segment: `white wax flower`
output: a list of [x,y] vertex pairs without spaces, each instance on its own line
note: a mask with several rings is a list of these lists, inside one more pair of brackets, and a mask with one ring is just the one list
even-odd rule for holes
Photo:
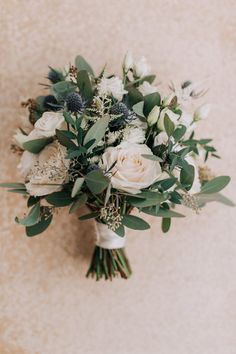
[[131,52],[129,50],[125,56],[124,60],[123,65],[125,72],[127,72],[131,69],[133,68],[133,57]]
[[130,127],[128,126],[124,131],[124,137],[123,141],[125,141],[130,143],[134,143],[141,144],[145,141],[145,132],[144,130],[137,127]]
[[210,111],[211,105],[206,103],[204,104],[197,108],[197,109],[194,113],[194,121],[198,121],[204,119],[206,119],[208,116]]
[[57,142],[52,142],[54,143],[49,144],[38,154],[33,154],[27,151],[24,152],[21,158],[20,165],[19,163],[18,167],[21,173],[25,176],[27,183],[25,184],[26,188],[30,195],[37,196],[41,196],[49,194],[58,191],[60,191],[67,178],[68,174],[69,163],[69,159],[65,159],[66,149]]
[[111,95],[119,101],[121,101],[123,97],[123,95],[127,93],[127,92],[124,88],[124,86],[122,82],[122,80],[117,77],[113,77],[109,78],[102,78],[99,84],[98,85],[98,91],[99,95],[103,96],[106,95]]
[[147,81],[144,81],[138,88],[138,90],[143,94],[141,95],[145,96],[152,93],[157,92],[158,90],[157,86],[155,86],[151,84]]
[[167,108],[164,108],[161,112],[158,120],[157,125],[160,130],[165,131],[164,122],[164,118],[166,113],[170,119],[175,125],[175,126],[178,125],[178,120],[180,116],[180,115],[175,113],[171,110]]
[[151,150],[146,144],[133,144],[126,142],[122,142],[121,144],[115,147],[111,147],[107,148],[102,156],[103,167],[106,171],[115,163],[116,163],[111,172],[111,181],[113,188],[135,194],[139,193],[141,189],[148,187],[158,180],[162,172],[159,162],[144,157],[141,155],[153,155]]
[[142,77],[148,75],[150,71],[150,66],[149,66],[145,57],[142,57],[141,59],[134,63],[134,67],[135,75],[138,77]]
[[149,114],[147,118],[147,121],[149,126],[153,126],[157,121],[159,116],[160,111],[160,107],[156,105],[156,107],[155,105]]

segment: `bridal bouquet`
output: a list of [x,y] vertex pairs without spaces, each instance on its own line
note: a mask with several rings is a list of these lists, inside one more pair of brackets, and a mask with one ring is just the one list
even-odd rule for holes
[[47,96],[40,96],[22,103],[28,110],[27,118],[15,134],[12,149],[21,155],[18,168],[25,180],[21,183],[2,183],[1,186],[9,188],[10,192],[20,193],[26,196],[29,213],[21,218],[16,216],[16,222],[25,226],[27,236],[34,236],[46,230],[51,223],[55,210],[66,206],[71,214],[86,204],[88,212],[80,217],[80,221],[94,218],[97,232],[96,244],[87,276],[95,276],[97,280],[101,278],[110,279],[120,274],[125,279],[131,275],[131,269],[124,250],[126,229],[143,230],[149,229],[150,225],[143,219],[143,215],[147,214],[162,218],[162,231],[167,232],[171,225],[171,219],[185,216],[174,210],[175,205],[181,204],[198,212],[207,202],[218,201],[233,206],[231,201],[219,193],[229,182],[229,176],[215,176],[206,163],[209,157],[218,157],[210,139],[195,137],[194,130],[198,122],[208,116],[209,104],[197,104],[197,99],[202,97],[205,92],[189,80],[179,85],[170,85],[168,93],[160,94],[160,89],[154,85],[155,75],[151,75],[145,59],[134,62],[131,55],[127,53],[122,66],[122,78],[106,72],[106,68],[97,76],[82,56],[76,56],[75,65],[70,65],[66,71],[50,68],[47,78],[49,83],[44,85],[48,92]]

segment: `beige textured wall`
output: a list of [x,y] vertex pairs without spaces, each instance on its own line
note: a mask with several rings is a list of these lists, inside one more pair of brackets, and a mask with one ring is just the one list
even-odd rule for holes
[[[162,236],[159,219],[147,218],[154,224],[150,232],[142,233],[129,232],[127,250],[135,273],[129,281],[117,280],[112,283],[87,280],[84,276],[92,250],[93,234],[93,224],[89,222],[81,224],[75,216],[59,215],[48,232],[39,237],[26,238],[23,228],[14,224],[14,216],[23,213],[26,202],[19,196],[1,191],[0,221],[1,243],[0,269],[1,273],[0,354],[124,354],[128,353],[189,354],[234,354],[236,350],[236,283],[235,279],[236,247],[235,209],[215,204],[210,205],[198,216],[188,212],[189,217],[183,220],[176,220],[170,234]],[[235,178],[235,146],[236,120],[235,88],[236,66],[236,0],[201,0],[195,1],[179,0],[34,0],[0,0],[0,145],[1,181],[16,181],[15,167],[18,158],[9,151],[9,142],[13,131],[22,112],[19,106],[20,99],[39,94],[43,90],[37,84],[47,72],[47,65],[62,66],[73,59],[76,54],[83,54],[98,71],[106,60],[112,71],[118,71],[120,62],[127,49],[131,48],[137,56],[146,55],[160,81],[171,79],[210,79],[208,99],[214,104],[211,116],[202,126],[204,137],[213,136],[223,160],[213,162],[212,166],[221,174],[229,174]],[[236,200],[234,180],[224,193]]]

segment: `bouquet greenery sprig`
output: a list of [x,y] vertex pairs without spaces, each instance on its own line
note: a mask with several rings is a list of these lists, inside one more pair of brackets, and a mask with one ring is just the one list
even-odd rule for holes
[[[209,157],[219,157],[209,138],[196,138],[194,131],[196,124],[208,115],[209,104],[195,104],[204,92],[198,86],[188,80],[180,85],[171,85],[167,94],[160,93],[161,89],[154,85],[155,75],[151,75],[148,64],[144,58],[135,62],[130,54],[127,54],[122,64],[122,79],[115,75],[108,75],[105,67],[99,75],[95,75],[90,65],[80,56],[76,57],[75,64],[62,71],[50,67],[47,78],[49,83],[44,85],[49,92],[44,96],[40,96],[23,103],[29,112],[25,120],[14,136],[13,150],[21,155],[18,168],[24,177],[24,183],[2,183],[2,187],[8,187],[10,191],[22,194],[27,197],[28,215],[22,218],[16,216],[16,222],[25,226],[27,237],[35,236],[46,230],[51,223],[54,213],[58,208],[69,207],[69,213],[75,212],[85,204],[88,208],[88,212],[80,217],[80,221],[94,218],[97,232],[96,244],[87,276],[95,276],[97,280],[101,278],[110,279],[119,274],[124,278],[128,278],[132,272],[124,250],[126,229],[143,230],[149,229],[150,225],[142,218],[143,213],[162,218],[162,231],[167,232],[171,225],[171,219],[185,216],[174,210],[175,206],[181,204],[198,212],[207,202],[216,201],[229,205],[234,205],[231,201],[219,193],[231,180],[228,176],[215,177],[206,163]],[[136,210],[135,216],[131,213]]]

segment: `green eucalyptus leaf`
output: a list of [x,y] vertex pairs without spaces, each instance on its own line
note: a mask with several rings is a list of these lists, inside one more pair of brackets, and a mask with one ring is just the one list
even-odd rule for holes
[[207,194],[216,193],[220,191],[227,186],[230,181],[230,177],[228,176],[219,176],[204,184],[201,189],[201,194]]
[[228,206],[232,206],[231,207],[235,206],[234,202],[230,200],[230,199],[219,193],[203,194],[199,193],[201,194],[196,195],[198,203],[200,206],[205,204],[209,202],[219,202]]
[[164,119],[164,127],[166,132],[169,137],[172,136],[173,132],[174,134],[175,127],[174,123],[171,120],[167,114],[165,114]]
[[133,87],[129,88],[128,89],[128,95],[127,93],[128,100],[128,104],[130,108],[131,108],[138,103],[138,102],[143,101],[143,96],[137,88]]
[[144,77],[140,79],[139,83],[140,85],[144,82],[146,81],[150,83],[151,84],[152,84],[156,77],[156,75],[146,75],[148,76],[144,76]]
[[16,222],[22,225],[29,226],[35,225],[35,224],[39,222],[40,218],[40,204],[39,202],[33,206],[29,213],[25,218],[21,219],[17,217],[15,219]]
[[166,200],[168,197],[168,193],[166,193],[162,194],[157,192],[143,192],[141,193],[137,194],[138,198],[135,196],[127,197],[127,202],[133,206],[140,208],[148,207],[159,204]]
[[169,218],[174,217],[184,217],[184,215],[179,213],[172,210],[159,208],[154,207],[151,207],[147,208],[142,208],[142,212],[143,212],[147,214],[159,217]]
[[99,194],[105,190],[108,186],[110,181],[109,180],[103,173],[101,170],[96,170],[89,172],[85,177],[85,179],[87,186],[91,192],[95,194]]
[[90,141],[94,139],[95,139],[95,142],[92,144],[88,150],[90,150],[94,147],[101,141],[104,136],[109,123],[109,117],[107,116],[103,116],[105,117],[100,118],[88,131],[84,139],[83,145],[85,145]]
[[150,226],[147,222],[140,218],[136,216],[130,215],[123,215],[122,220],[122,224],[127,227],[131,229],[138,230],[146,230],[150,228]]
[[100,215],[99,212],[91,212],[93,213],[89,213],[79,217],[80,220],[88,220],[94,218],[96,218]]
[[178,126],[174,131],[172,135],[175,140],[175,142],[178,142],[185,134],[187,129],[186,126],[182,125],[180,126]]
[[80,71],[84,71],[85,70],[90,73],[90,74],[94,76],[94,73],[92,68],[88,63],[82,56],[78,55],[75,60],[75,64],[76,68]]
[[19,189],[25,190],[25,184],[21,183],[0,183],[0,187],[8,188]]
[[69,112],[65,111],[64,110],[63,115],[64,117],[66,122],[73,127],[75,127],[75,123],[76,125],[75,121]]
[[82,177],[78,177],[80,178],[77,178],[74,184],[71,195],[72,198],[76,196],[79,193],[84,182],[84,178]]
[[154,161],[162,162],[163,160],[159,157],[155,155],[147,154],[142,154],[141,156],[147,159]]
[[115,230],[114,231],[118,236],[123,237],[125,236],[125,229],[123,225],[121,225]]
[[59,102],[60,103],[64,101],[67,95],[75,90],[75,84],[69,81],[61,81],[53,85],[52,86],[52,92],[55,96]]
[[144,101],[141,101],[139,102],[134,105],[133,105],[132,109],[134,112],[135,113],[139,116],[145,118],[144,113],[143,115]]
[[28,151],[32,153],[37,154],[47,145],[53,141],[53,139],[51,138],[39,138],[41,139],[37,139],[25,142],[24,144],[23,142],[23,148]]
[[73,213],[75,211],[79,208],[86,204],[88,198],[86,194],[85,193],[80,195],[79,195],[72,205],[69,211],[69,213]]

